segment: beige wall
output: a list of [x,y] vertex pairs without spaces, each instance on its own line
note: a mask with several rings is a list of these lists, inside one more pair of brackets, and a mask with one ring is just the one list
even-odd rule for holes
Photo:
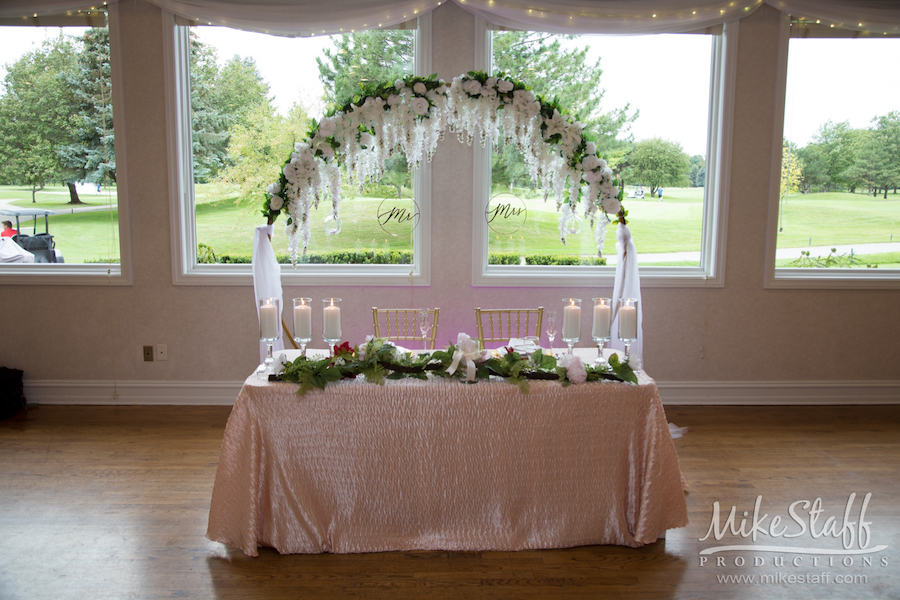
[[[129,287],[1,285],[0,303],[4,317],[0,364],[23,369],[30,380],[159,381],[240,381],[257,365],[257,332],[252,287],[173,286],[172,280],[161,11],[142,0],[120,3],[124,68],[124,130],[117,130],[117,144],[125,143],[134,283]],[[900,295],[895,291],[763,290],[763,275],[772,146],[781,136],[776,129],[776,77],[779,13],[765,5],[740,24],[727,233],[726,286],[718,289],[644,288],[645,367],[659,382],[798,381],[829,380],[899,380],[896,364],[898,346],[897,305]],[[433,246],[433,284],[427,288],[327,286],[285,289],[285,298],[301,295],[319,298],[335,295],[344,298],[344,330],[355,343],[371,332],[370,306],[441,306],[441,342],[464,330],[474,333],[473,307],[558,305],[564,295],[587,298],[611,291],[585,288],[471,288],[472,150],[449,137],[439,148],[433,164]],[[447,80],[474,67],[474,18],[453,4],[445,4],[433,13],[433,70]],[[141,345],[168,344],[168,362],[142,362]]]

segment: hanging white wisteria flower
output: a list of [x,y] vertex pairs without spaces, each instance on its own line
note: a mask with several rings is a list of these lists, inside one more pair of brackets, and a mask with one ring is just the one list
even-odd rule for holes
[[370,84],[358,95],[311,126],[306,140],[296,144],[277,181],[267,187],[263,213],[272,223],[282,211],[289,215],[287,227],[292,262],[301,251],[304,255],[310,238],[310,208],[317,208],[320,200],[331,200],[330,219],[338,219],[341,191],[340,164],[352,182],[359,185],[382,178],[386,161],[396,154],[404,155],[411,170],[431,159],[439,141],[448,127],[462,142],[497,145],[501,139],[523,153],[532,183],[553,195],[561,215],[559,221],[560,239],[565,245],[567,234],[580,230],[581,218],[575,213],[579,202],[585,200],[584,216],[590,219],[601,254],[606,225],[613,214],[623,224],[626,214],[620,203],[622,195],[605,160],[598,155],[596,145],[584,138],[584,127],[555,102],[546,102],[522,83],[508,78],[502,73],[492,76],[477,71],[456,77],[449,86],[435,75],[424,77],[411,76],[386,83]]

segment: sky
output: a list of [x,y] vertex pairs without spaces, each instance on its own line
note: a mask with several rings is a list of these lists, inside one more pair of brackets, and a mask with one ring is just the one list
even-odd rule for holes
[[[688,155],[705,154],[709,85],[710,46],[708,37],[696,35],[666,35],[662,36],[584,36],[582,40],[590,47],[589,55],[599,57],[603,75],[601,79],[605,92],[600,109],[604,111],[629,105],[641,113],[631,129],[635,140],[660,137],[681,143]],[[900,49],[900,39],[797,39],[790,42],[785,124],[785,136],[802,147],[811,141],[819,127],[829,119],[835,122],[849,121],[853,128],[870,127],[872,118],[900,108]],[[329,38],[297,39],[263,35],[216,27],[200,27],[199,32],[203,40],[217,48],[221,62],[236,54],[246,57],[251,51],[264,78],[269,83],[275,106],[284,114],[293,102],[299,102],[316,114],[322,114],[322,89],[314,57],[330,44]],[[58,30],[51,28],[45,33],[30,27],[0,27],[0,79],[5,75],[4,65],[39,45],[46,36],[55,36]]]

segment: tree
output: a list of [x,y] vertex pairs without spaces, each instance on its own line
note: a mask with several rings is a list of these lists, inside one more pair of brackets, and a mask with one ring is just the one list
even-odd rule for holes
[[691,187],[704,187],[705,185],[706,170],[705,159],[702,155],[695,155],[690,158],[690,169],[689,178]]
[[231,165],[228,148],[232,128],[238,124],[248,125],[246,119],[260,107],[265,111],[273,112],[268,94],[269,89],[252,58],[231,57],[220,69],[215,49],[203,43],[192,32],[191,37],[191,98],[194,178],[196,182],[205,182],[217,178],[226,167]]
[[631,141],[630,137],[619,137],[627,131],[627,126],[637,118],[638,113],[629,114],[630,105],[604,112],[600,109],[605,91],[601,85],[602,71],[599,60],[590,64],[587,59],[588,46],[565,48],[562,43],[576,36],[564,36],[532,31],[497,32],[493,38],[493,52],[496,68],[511,77],[522,81],[531,86],[535,93],[549,100],[556,98],[567,109],[589,128],[599,149],[605,154],[616,148],[621,148]]
[[230,124],[216,105],[215,85],[218,74],[218,68],[215,50],[199,41],[195,34],[191,31],[190,48],[190,67],[193,171],[195,182],[205,182],[214,178],[227,164],[228,129]]
[[879,183],[879,174],[886,159],[883,155],[883,150],[876,142],[873,130],[855,130],[853,139],[854,149],[854,163],[846,170],[846,176],[851,182],[851,192],[858,185],[865,186],[874,195],[878,192],[874,190]]
[[242,57],[235,55],[225,63],[215,76],[212,92],[212,104],[225,118],[226,123],[230,126],[246,123],[249,115],[261,107],[265,110],[271,107],[271,101],[269,97],[270,88],[261,75],[255,61],[252,57]]
[[875,159],[877,172],[875,177],[876,187],[884,188],[884,199],[887,199],[888,188],[894,188],[896,194],[896,188],[900,183],[900,112],[894,110],[886,115],[873,119],[875,126],[872,137],[877,154]]
[[79,203],[74,181],[85,181],[99,184],[106,181],[116,182],[116,171],[109,49],[109,34],[106,28],[92,28],[82,36],[83,48],[77,59],[77,66],[67,82],[75,99],[77,112],[71,142],[62,146],[58,150],[62,164],[68,169],[66,180],[70,193],[70,203]]
[[61,33],[58,37],[44,42],[40,48],[25,54],[9,67],[3,82],[4,94],[0,101],[0,177],[3,181],[28,185],[32,192],[32,201],[36,202],[35,192],[51,180],[64,179],[67,169],[58,155],[58,149],[70,141],[75,124],[77,110],[72,92],[66,81],[75,73],[78,49],[76,42]]
[[847,186],[846,171],[854,163],[851,129],[848,122],[834,123],[830,120],[821,126],[813,138],[813,143],[817,145],[821,160],[824,167],[827,180],[825,186],[827,190],[843,189]]
[[325,49],[323,58],[316,58],[320,79],[324,85],[326,102],[333,105],[359,93],[361,89],[360,84],[367,82],[393,81],[412,73],[412,63],[414,38],[411,31],[399,30],[373,30],[334,37],[335,46],[331,49]]
[[228,154],[231,163],[222,174],[223,180],[238,185],[240,189],[239,202],[258,203],[263,192],[271,181],[273,172],[278,170],[292,150],[295,142],[304,138],[308,125],[308,118],[303,108],[296,104],[290,109],[288,117],[283,117],[275,113],[269,104],[265,103],[248,109],[232,130],[228,147]]
[[788,195],[797,193],[799,191],[802,174],[802,166],[797,154],[796,147],[786,139],[783,142],[780,185],[780,198],[783,199]]
[[814,189],[826,189],[829,185],[831,180],[828,171],[828,166],[826,157],[821,144],[810,144],[797,150],[797,155],[802,165],[801,184],[801,193],[809,193]]
[[637,142],[629,155],[629,164],[633,170],[636,183],[650,186],[650,195],[654,195],[658,187],[665,186],[681,187],[689,185],[690,159],[682,148],[681,144],[659,138],[653,138]]
[[[631,141],[630,136],[620,137],[638,114],[628,115],[629,106],[604,113],[600,109],[605,91],[601,86],[602,71],[599,60],[593,63],[587,61],[589,46],[565,48],[563,42],[574,39],[574,36],[563,36],[533,31],[496,32],[493,37],[493,60],[497,69],[513,79],[523,81],[546,100],[558,100],[561,106],[585,125],[601,153],[614,168],[619,167]],[[531,182],[522,156],[517,150],[500,145],[492,159],[492,184],[505,187],[519,184],[530,187]]]

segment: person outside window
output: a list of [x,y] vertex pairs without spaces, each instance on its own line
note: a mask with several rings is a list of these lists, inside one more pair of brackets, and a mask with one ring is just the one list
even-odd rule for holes
[[2,221],[3,229],[0,233],[0,237],[12,237],[18,234],[18,230],[13,229],[11,221]]
[[659,201],[661,201],[663,197],[663,188],[659,187],[657,190],[657,193]]

